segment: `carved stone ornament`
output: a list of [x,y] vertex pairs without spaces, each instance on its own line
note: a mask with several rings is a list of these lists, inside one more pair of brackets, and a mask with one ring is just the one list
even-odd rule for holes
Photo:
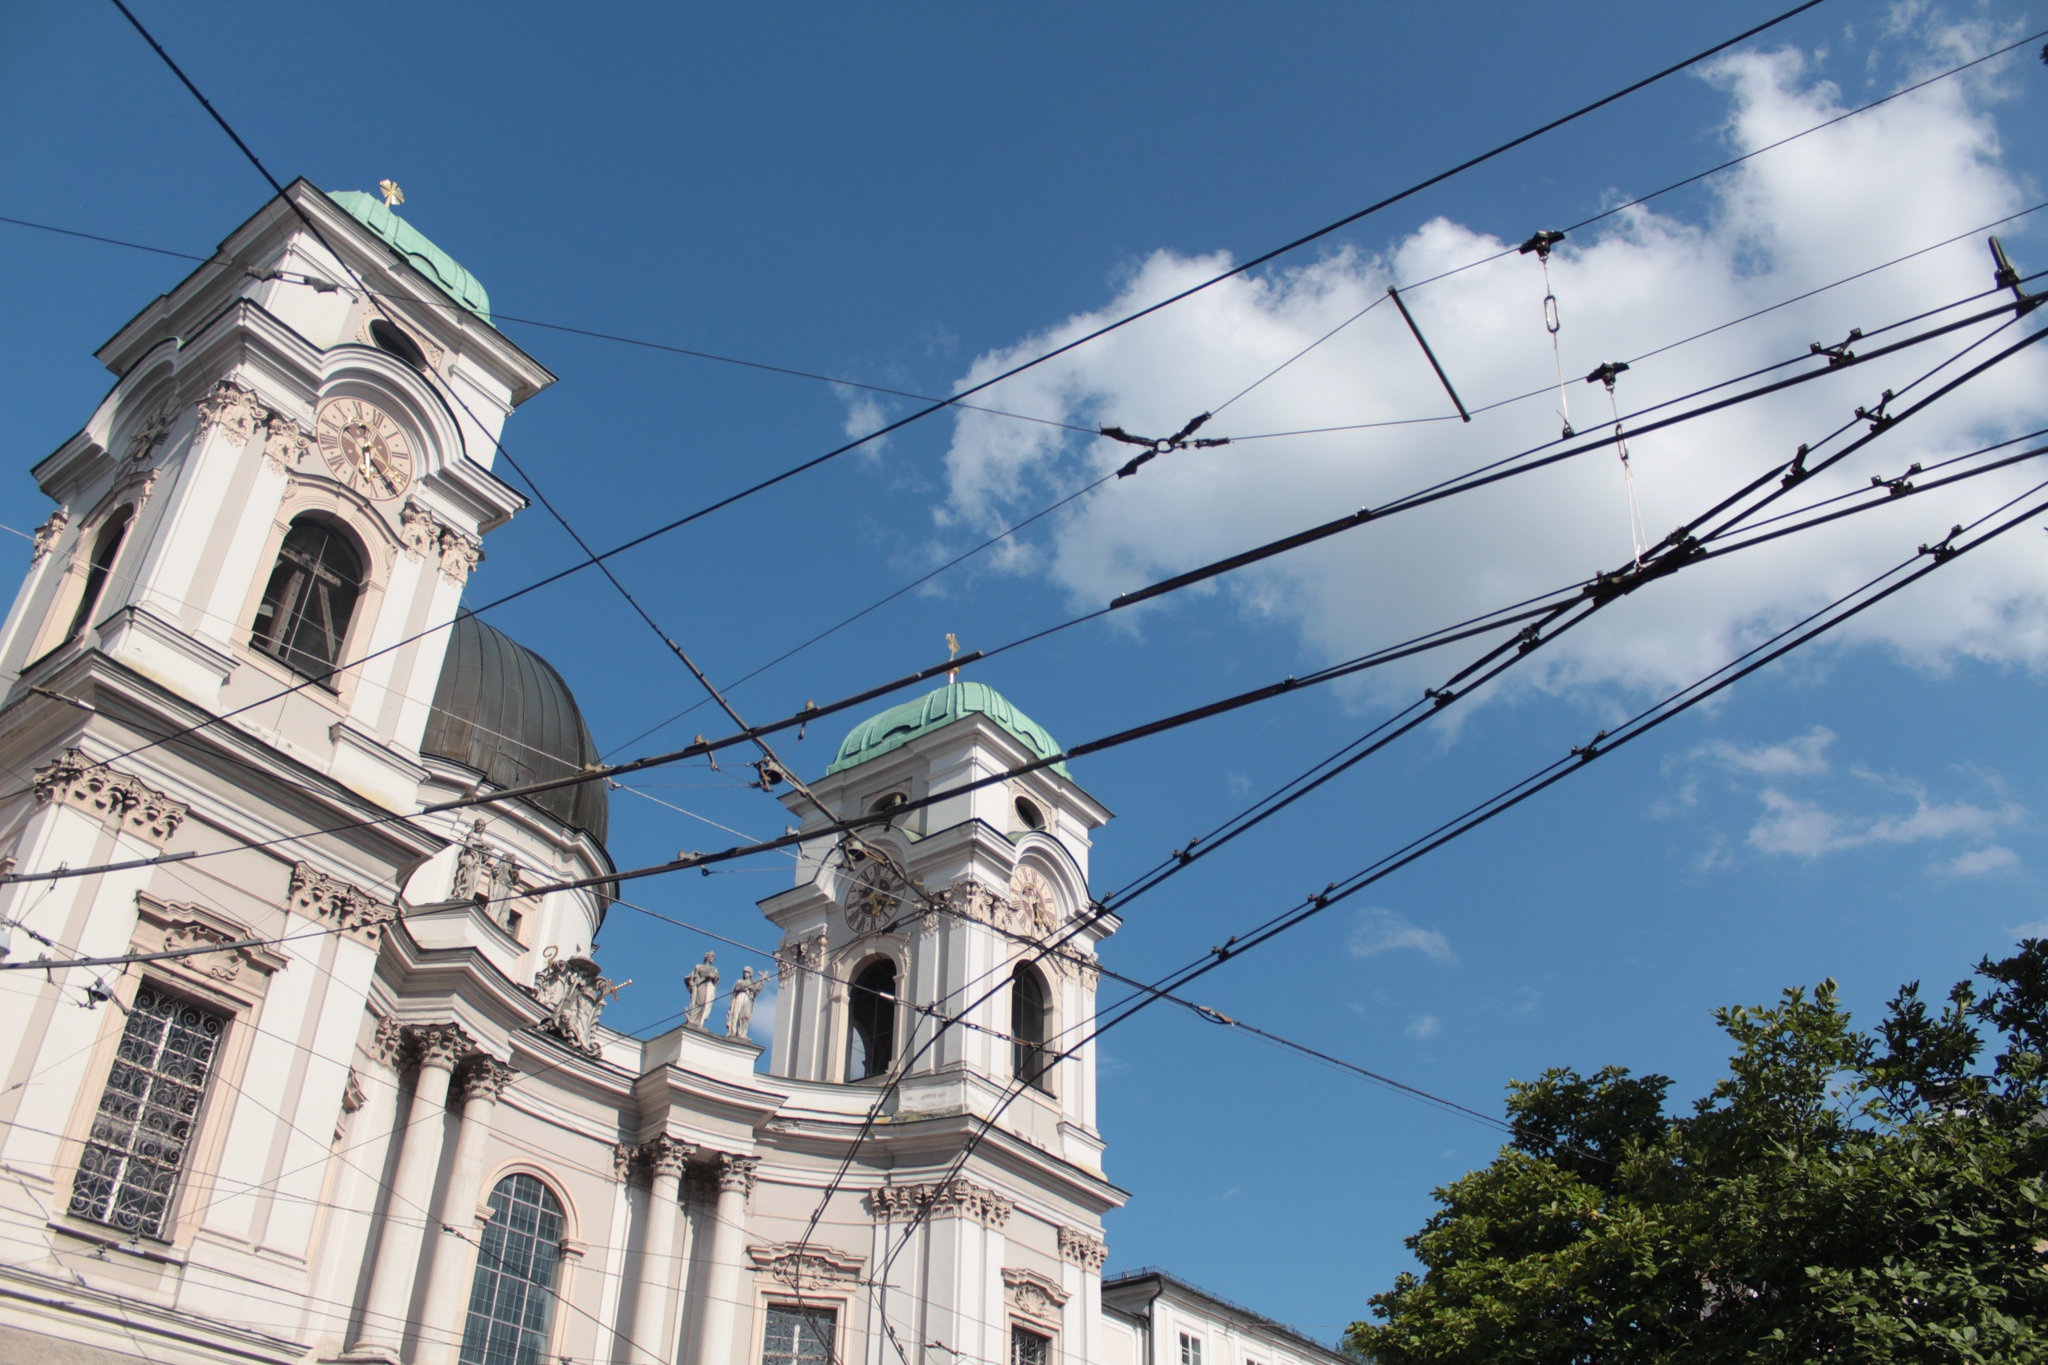
[[147,462],[168,437],[177,419],[175,405],[167,401],[158,411],[144,421],[130,436],[126,454],[131,462],[138,464]]
[[447,581],[459,585],[465,583],[469,573],[484,559],[484,552],[478,543],[452,528],[442,527],[439,534],[440,573]]
[[32,546],[32,568],[49,555],[61,538],[68,523],[68,514],[64,508],[58,508],[34,532]]
[[197,405],[200,435],[217,428],[233,445],[242,446],[259,431],[267,428],[271,412],[258,402],[252,390],[224,379],[217,382],[212,390]]
[[266,464],[277,472],[289,475],[310,449],[311,436],[296,420],[277,412],[270,412],[266,420],[263,456]]
[[1004,1195],[961,1176],[942,1182],[880,1186],[868,1192],[870,1210],[875,1216],[886,1219],[923,1214],[928,1217],[968,1217],[992,1229],[1004,1228],[1015,1203]]
[[1059,1251],[1063,1259],[1077,1264],[1091,1272],[1100,1272],[1106,1260],[1106,1245],[1103,1239],[1083,1230],[1060,1226],[1058,1230]]
[[38,805],[58,802],[93,814],[122,830],[160,848],[166,844],[186,818],[189,808],[134,777],[92,761],[79,749],[66,749],[55,759],[32,772],[32,792]]
[[404,552],[408,559],[417,562],[436,549],[442,530],[440,523],[424,508],[409,500],[400,511],[400,537]]
[[758,1158],[721,1154],[717,1160],[716,1175],[717,1185],[721,1194],[737,1193],[750,1197],[755,1185]]
[[655,1176],[681,1177],[689,1159],[696,1150],[695,1145],[675,1140],[665,1134],[641,1144],[636,1150],[636,1158]]
[[[247,950],[228,950],[219,952],[197,953],[176,960],[188,969],[201,972],[221,982],[234,982],[249,960]],[[189,918],[172,924],[164,934],[163,947],[166,952],[176,952],[205,945],[233,942],[233,937],[219,929]]]
[[461,1061],[477,1050],[475,1040],[457,1024],[436,1024],[407,1028],[420,1067],[439,1067],[452,1069]]
[[510,1065],[484,1055],[477,1055],[469,1058],[461,1067],[455,1078],[456,1093],[464,1103],[482,1100],[494,1103],[499,1099],[504,1088],[518,1073]]
[[779,981],[785,986],[798,970],[820,971],[823,965],[826,936],[821,929],[805,937],[785,940],[773,954],[777,960]]
[[379,1019],[369,1050],[370,1059],[396,1071],[401,1066],[405,1042],[405,1030],[395,1019],[385,1017]]
[[750,1245],[746,1250],[757,1272],[770,1275],[783,1285],[796,1290],[821,1288],[831,1284],[858,1281],[865,1263],[865,1256],[822,1244],[778,1243]]
[[580,955],[562,960],[549,959],[537,974],[530,991],[549,1014],[537,1027],[582,1051],[596,1056],[602,1049],[596,1032],[601,1011],[624,985],[601,975],[596,961]]
[[301,861],[293,867],[287,903],[293,912],[328,924],[360,942],[373,945],[381,937],[384,926],[397,916],[395,907],[380,902],[358,887],[331,877]]
[[367,1101],[367,1093],[359,1073],[352,1066],[348,1071],[342,1096],[341,1107],[344,1114],[352,1114],[360,1110]]
[[1002,1271],[1006,1301],[1011,1309],[1021,1315],[1047,1324],[1058,1325],[1061,1319],[1061,1311],[1070,1296],[1056,1282],[1032,1270],[1005,1267]]
[[634,1145],[625,1143],[616,1143],[613,1151],[615,1179],[622,1185],[630,1182],[636,1159],[638,1149]]

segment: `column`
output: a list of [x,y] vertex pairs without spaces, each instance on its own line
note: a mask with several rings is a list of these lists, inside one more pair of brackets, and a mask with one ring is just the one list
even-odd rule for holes
[[359,1332],[349,1354],[354,1357],[397,1360],[407,1324],[430,1201],[442,1154],[445,1105],[455,1062],[476,1049],[473,1040],[459,1027],[451,1024],[408,1030],[418,1050],[418,1070],[412,1106],[399,1136],[400,1150]]
[[415,1359],[422,1365],[442,1365],[455,1359],[466,1319],[465,1304],[472,1281],[483,1224],[478,1214],[482,1193],[479,1186],[499,1095],[515,1073],[509,1065],[479,1055],[464,1065],[454,1079],[459,1123],[444,1202],[438,1216],[427,1228],[430,1267],[420,1319],[420,1336]]
[[716,1168],[717,1195],[704,1302],[697,1318],[696,1348],[693,1365],[731,1365],[734,1346],[733,1336],[743,1289],[743,1266],[747,1201],[753,1187],[758,1159],[733,1155],[719,1155]]
[[638,1153],[650,1170],[650,1191],[641,1249],[640,1278],[628,1340],[628,1360],[635,1364],[672,1365],[680,1332],[669,1325],[683,1263],[675,1243],[680,1201],[680,1184],[685,1162],[695,1147],[661,1136],[642,1145]]

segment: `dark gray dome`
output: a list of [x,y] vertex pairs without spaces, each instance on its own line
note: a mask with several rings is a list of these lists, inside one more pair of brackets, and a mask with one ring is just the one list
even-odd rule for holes
[[[599,760],[599,754],[571,691],[556,670],[538,655],[471,615],[456,619],[421,745],[422,752],[468,767],[496,787],[514,787],[570,775]],[[523,798],[531,805],[604,843],[608,830],[607,784],[600,779]]]

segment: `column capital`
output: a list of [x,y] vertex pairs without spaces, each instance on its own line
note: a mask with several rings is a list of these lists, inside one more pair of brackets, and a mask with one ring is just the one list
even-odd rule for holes
[[457,1071],[455,1081],[458,1097],[465,1103],[481,1100],[493,1103],[498,1102],[504,1088],[517,1074],[511,1065],[481,1054],[468,1057]]
[[458,1061],[477,1050],[475,1040],[457,1024],[447,1023],[407,1028],[408,1038],[416,1050],[418,1065],[422,1068],[435,1067],[452,1070]]
[[638,1155],[656,1177],[680,1177],[688,1160],[697,1150],[694,1144],[678,1141],[663,1134],[640,1145]]
[[744,1196],[750,1196],[754,1188],[759,1158],[721,1153],[715,1157],[714,1173],[718,1189],[721,1194],[738,1193]]
[[381,1065],[395,1071],[401,1068],[405,1046],[405,1028],[396,1020],[388,1016],[379,1018],[368,1052],[370,1058]]

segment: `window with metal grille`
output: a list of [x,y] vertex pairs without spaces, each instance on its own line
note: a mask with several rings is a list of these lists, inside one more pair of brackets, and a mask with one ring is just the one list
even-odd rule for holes
[[1051,1365],[1051,1338],[1020,1325],[1012,1325],[1010,1355],[1011,1365]]
[[831,1365],[833,1355],[832,1346],[836,1324],[836,1313],[833,1309],[769,1306],[766,1315],[762,1365]]
[[343,644],[363,582],[362,560],[340,530],[316,518],[303,517],[291,523],[256,615],[251,643],[301,673],[318,676],[328,673],[341,661]]
[[545,1355],[563,1232],[563,1210],[557,1198],[537,1177],[517,1172],[496,1183],[490,1198],[490,1215],[481,1237],[466,1323],[459,1358],[463,1365],[539,1365]]
[[160,1238],[193,1141],[199,1108],[227,1024],[227,1016],[163,994],[153,987],[143,985],[129,1009],[112,1068],[82,1154],[68,1208],[72,1214],[109,1225],[125,1233]]

